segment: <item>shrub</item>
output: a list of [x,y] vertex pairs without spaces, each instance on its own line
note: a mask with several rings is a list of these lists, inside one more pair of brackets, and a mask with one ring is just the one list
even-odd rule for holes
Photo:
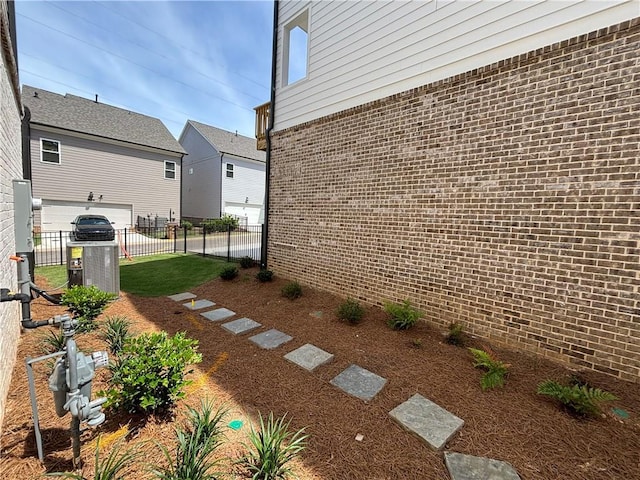
[[48,330],[46,334],[42,336],[43,348],[45,354],[48,354],[60,351],[64,349],[66,343],[66,339],[61,329],[56,331]]
[[110,316],[106,318],[105,329],[103,336],[111,353],[117,356],[121,351],[127,338],[130,337],[129,333],[130,321],[126,316],[115,315],[117,316]]
[[457,346],[463,346],[465,341],[464,336],[463,329],[463,325],[459,323],[455,322],[450,324],[448,328],[449,332],[445,339],[446,343]]
[[479,349],[469,348],[474,358],[474,367],[478,368],[479,367],[486,370],[481,380],[482,389],[485,390],[499,386],[502,387],[504,384],[507,372],[510,365],[493,358],[488,352]]
[[186,229],[187,231],[191,231],[193,228],[193,223],[187,220],[181,220],[181,224],[182,228]]
[[349,322],[351,324],[355,324],[359,323],[362,319],[364,315],[364,309],[357,300],[351,298],[347,298],[338,308],[337,315],[339,319]]
[[284,286],[281,291],[282,295],[287,298],[291,300],[297,299],[302,296],[302,288],[300,284],[296,281],[291,281]]
[[177,399],[184,397],[183,387],[190,383],[184,376],[193,370],[185,371],[188,365],[201,362],[201,355],[197,353],[197,340],[186,338],[183,331],[170,338],[166,332],[153,332],[126,339],[119,358],[109,367],[111,371],[110,388],[106,393],[109,406],[132,412],[152,412],[171,407]]
[[224,215],[223,217],[215,219],[204,220],[201,224],[202,227],[206,233],[223,232],[232,231],[237,229],[239,225],[238,219],[229,215]]
[[256,279],[261,282],[268,282],[272,281],[273,277],[273,271],[266,269],[261,269],[256,275]]
[[306,440],[309,436],[304,434],[304,427],[293,434],[289,433],[290,421],[285,423],[285,416],[279,419],[274,419],[273,413],[269,413],[266,424],[261,414],[259,414],[260,430],[256,431],[252,425],[249,434],[250,446],[244,445],[250,451],[238,462],[250,471],[254,480],[273,480],[286,478],[290,473],[289,463],[306,447]]
[[234,265],[229,265],[225,267],[224,268],[220,274],[220,277],[224,280],[231,280],[235,278],[238,274],[238,270],[236,266]]
[[117,298],[116,294],[104,292],[93,286],[86,286],[76,285],[66,290],[61,297],[61,304],[67,306],[68,311],[79,321],[76,331],[83,332],[92,330],[98,327],[93,322],[104,310],[107,304]]
[[241,258],[240,259],[240,264],[241,268],[246,269],[251,268],[254,266],[255,262],[253,258],[249,256],[245,256]]
[[536,393],[548,396],[558,401],[573,413],[582,416],[595,416],[601,412],[600,403],[617,400],[616,396],[603,390],[585,385],[576,384],[571,386],[566,386],[552,380],[546,380],[538,385]]
[[403,303],[398,304],[387,302],[385,303],[384,310],[389,316],[388,322],[387,322],[390,327],[396,330],[404,330],[414,326],[417,321],[424,313],[413,307],[407,299]]

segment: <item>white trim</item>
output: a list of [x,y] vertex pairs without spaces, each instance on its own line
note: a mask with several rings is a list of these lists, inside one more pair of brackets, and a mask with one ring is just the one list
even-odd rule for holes
[[[60,165],[61,163],[61,141],[59,140],[52,139],[40,137],[40,161],[47,164]],[[58,161],[56,162],[45,160],[44,161],[43,154],[45,151],[43,145],[43,141],[45,141],[57,143],[58,147],[57,152],[54,152],[47,150],[46,153],[57,153],[58,156]]]
[[[283,52],[281,77],[282,81],[281,87],[286,87],[290,85],[297,84],[305,80],[309,77],[309,70],[310,64],[309,60],[310,54],[310,23],[311,9],[307,6],[291,17],[292,18],[283,24]],[[293,81],[289,82],[290,50],[290,44],[291,32],[297,27],[307,34],[306,43],[306,52],[305,59],[306,63],[305,70],[305,75]]]
[[[171,180],[176,180],[177,172],[177,166],[176,162],[172,161],[165,160],[164,163],[164,179]],[[169,177],[167,176],[167,172],[171,172],[173,173],[173,177]],[[168,163],[173,165],[173,169],[167,168]]]

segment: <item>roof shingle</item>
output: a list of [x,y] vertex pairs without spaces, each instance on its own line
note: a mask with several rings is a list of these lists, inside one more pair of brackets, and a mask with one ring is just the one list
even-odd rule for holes
[[186,122],[194,128],[212,145],[220,152],[258,161],[265,162],[266,158],[266,153],[257,149],[256,140],[251,138],[191,120]]

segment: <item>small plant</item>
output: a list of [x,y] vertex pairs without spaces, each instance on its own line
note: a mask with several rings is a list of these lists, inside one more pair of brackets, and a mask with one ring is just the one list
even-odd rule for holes
[[191,231],[193,228],[193,223],[187,220],[181,220],[181,224],[182,228],[188,230],[186,231]]
[[288,465],[300,452],[306,448],[306,440],[309,436],[304,434],[304,427],[293,434],[289,433],[290,421],[285,422],[286,415],[276,420],[271,412],[266,422],[259,413],[260,430],[256,431],[252,425],[249,434],[250,446],[244,445],[249,451],[239,462],[251,473],[253,480],[273,480],[286,478],[291,472]]
[[414,338],[411,343],[411,344],[414,348],[418,349],[422,347],[423,343],[421,338]]
[[245,256],[241,258],[240,259],[240,264],[241,268],[246,269],[251,268],[254,266],[255,262],[253,258],[249,256]]
[[457,346],[464,346],[464,340],[463,325],[459,323],[455,322],[449,325],[448,329],[449,331],[445,339],[446,343]]
[[77,319],[79,323],[76,329],[79,332],[85,332],[93,330],[98,327],[93,322],[104,310],[108,303],[116,299],[117,295],[102,291],[93,285],[89,286],[76,285],[66,290],[61,297],[61,304],[67,307],[68,311]]
[[364,315],[364,309],[357,300],[351,298],[347,298],[339,307],[337,311],[337,315],[340,320],[343,320],[355,325],[359,323],[362,319]]
[[389,315],[388,324],[390,327],[396,330],[405,330],[415,325],[417,321],[424,313],[413,307],[408,300],[406,300],[399,304],[396,303],[386,302],[384,306],[384,311]]
[[46,334],[42,336],[43,348],[45,354],[49,354],[63,350],[65,346],[66,340],[61,330],[60,329],[56,331],[48,330]]
[[600,404],[604,402],[613,401],[618,399],[615,395],[597,388],[584,385],[575,384],[571,386],[566,386],[552,380],[546,380],[538,385],[536,393],[548,396],[558,401],[569,410],[574,413],[581,416],[595,416],[601,412]]
[[215,480],[215,476],[210,470],[220,461],[211,459],[210,455],[220,446],[223,435],[220,423],[226,414],[226,410],[222,408],[214,411],[211,403],[202,400],[200,411],[192,408],[188,409],[186,426],[176,428],[176,454],[173,460],[167,448],[161,445],[160,447],[169,465],[168,467],[151,471],[158,478],[164,480]]
[[231,280],[237,277],[238,273],[238,270],[236,266],[233,265],[229,265],[225,267],[224,268],[220,274],[220,277],[224,280]]
[[266,269],[261,269],[256,275],[256,279],[261,282],[263,283],[272,281],[273,277],[273,271]]
[[197,351],[197,340],[187,338],[183,331],[170,338],[165,331],[142,334],[137,337],[126,339],[119,358],[109,367],[112,374],[110,381],[110,388],[106,393],[109,406],[123,409],[129,412],[141,412],[148,413],[171,407],[177,399],[184,397],[183,387],[192,383],[184,377],[193,370],[186,371],[187,366],[201,362],[201,356]]
[[232,231],[237,229],[239,225],[238,219],[229,215],[224,215],[223,217],[215,219],[209,219],[202,221],[201,225],[205,232],[208,233],[223,232]]
[[485,372],[481,379],[481,385],[483,390],[493,388],[504,385],[506,375],[510,365],[493,358],[494,357],[487,352],[479,349],[469,348],[474,358],[474,367],[485,369]]
[[287,298],[291,300],[297,299],[302,296],[302,288],[300,284],[296,281],[291,281],[284,286],[281,291],[282,295]]
[[121,351],[127,338],[130,337],[129,331],[130,323],[129,319],[125,316],[116,315],[107,317],[105,323],[105,331],[103,336],[111,353],[117,356]]

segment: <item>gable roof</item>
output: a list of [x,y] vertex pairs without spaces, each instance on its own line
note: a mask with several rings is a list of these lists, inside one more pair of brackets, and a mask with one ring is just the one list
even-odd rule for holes
[[194,128],[219,152],[262,162],[266,162],[266,155],[264,151],[257,150],[255,138],[251,138],[191,120],[188,120],[185,129],[190,125]]
[[23,104],[30,109],[31,117],[30,124],[54,127],[66,130],[124,142],[136,145],[154,148],[176,153],[186,154],[186,152],[160,120],[155,118],[69,94],[61,95],[31,86],[23,85],[22,92]]

